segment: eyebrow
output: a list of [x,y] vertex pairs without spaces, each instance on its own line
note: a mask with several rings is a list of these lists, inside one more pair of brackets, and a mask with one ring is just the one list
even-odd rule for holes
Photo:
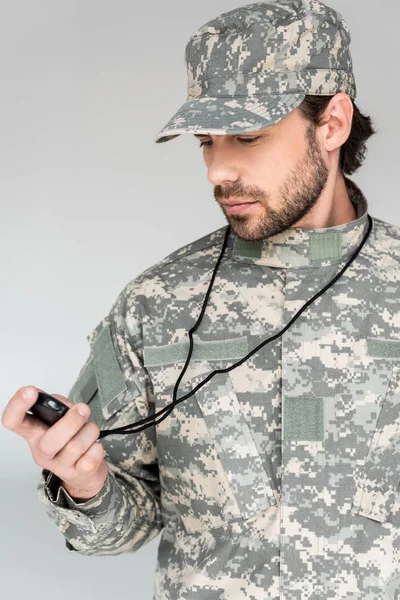
[[[261,135],[261,133],[259,133],[255,131],[256,132],[246,132],[235,134],[228,136],[229,135],[221,136],[222,137],[229,137],[242,136],[246,137],[246,133],[248,136],[249,137],[254,137],[257,135]],[[193,134],[195,138],[199,139],[201,137],[213,137],[209,134]]]

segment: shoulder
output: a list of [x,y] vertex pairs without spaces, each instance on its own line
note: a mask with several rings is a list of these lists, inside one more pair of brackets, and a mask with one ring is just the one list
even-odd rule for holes
[[228,226],[224,226],[190,243],[185,245],[174,251],[159,261],[151,267],[142,272],[134,281],[138,281],[149,276],[156,275],[164,267],[173,263],[185,262],[187,259],[206,254],[211,248],[223,246],[222,245],[226,232]]
[[391,294],[393,289],[396,296],[399,299],[400,289],[400,226],[396,225],[372,216],[373,222],[373,235],[366,251],[369,257],[369,262],[371,269],[380,285]]
[[398,261],[400,257],[400,226],[383,220],[376,217],[372,217],[373,221],[373,226],[375,233],[376,251],[380,253],[383,252],[383,253],[391,256]]
[[228,225],[226,225],[175,250],[150,267],[143,271],[127,282],[115,300],[110,311],[87,337],[91,345],[106,325],[113,323],[124,323],[133,338],[141,336],[140,325],[145,309],[155,302],[169,301],[174,288],[193,278],[193,269],[194,263],[199,261],[207,271],[207,267],[213,268],[222,248]]
[[384,236],[399,240],[400,238],[400,226],[383,220],[376,217],[372,217],[373,219],[374,225],[379,233]]
[[[228,226],[224,226],[198,239],[175,250],[141,273],[126,284],[124,291],[128,296],[132,293],[136,293],[142,288],[151,282],[158,282],[166,287],[170,284],[172,286],[180,280],[184,281],[186,273],[190,277],[192,267],[196,261],[204,261],[204,264],[213,264],[214,259],[220,253],[227,230]],[[179,276],[177,280],[174,275]]]

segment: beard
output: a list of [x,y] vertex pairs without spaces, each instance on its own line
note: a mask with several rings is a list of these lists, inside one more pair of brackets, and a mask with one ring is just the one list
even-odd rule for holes
[[[326,185],[329,175],[329,171],[325,163],[316,137],[314,124],[310,124],[306,131],[306,139],[307,145],[304,155],[296,164],[278,192],[280,209],[276,210],[268,207],[264,216],[249,217],[245,214],[232,215],[228,216],[221,205],[225,217],[231,227],[232,232],[240,239],[251,241],[260,241],[280,233],[291,227],[305,217],[317,203]],[[261,195],[253,193],[254,201],[259,201],[261,205],[265,206],[265,197],[268,202],[271,198],[271,194],[263,194],[262,200],[257,198]],[[232,198],[235,194],[235,186],[231,186],[233,193],[226,196]],[[240,191],[238,187],[236,195],[242,197]],[[220,192],[220,186],[217,186],[216,191]]]

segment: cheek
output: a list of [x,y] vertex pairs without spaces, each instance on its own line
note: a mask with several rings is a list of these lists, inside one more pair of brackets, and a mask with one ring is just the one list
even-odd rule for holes
[[300,160],[302,159],[304,150],[299,142],[294,142],[290,144],[282,144],[274,147],[273,151],[268,153],[268,156],[263,157],[262,169],[264,180],[267,176],[268,182],[275,182],[275,191],[278,190],[291,174],[298,169]]
[[287,168],[291,168],[295,166],[302,157],[304,153],[304,142],[301,138],[301,136],[299,136],[290,139],[290,143],[282,144],[278,151],[282,162]]
[[263,188],[267,191],[272,193],[278,189],[279,189],[281,183],[287,175],[291,166],[291,159],[281,154],[278,149],[263,155],[258,161],[249,165],[250,175],[254,182],[258,181],[261,188]]

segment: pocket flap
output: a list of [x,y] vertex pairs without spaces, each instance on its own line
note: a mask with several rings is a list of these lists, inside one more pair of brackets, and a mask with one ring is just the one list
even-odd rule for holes
[[[268,507],[279,503],[279,497],[264,467],[247,423],[241,410],[239,402],[228,373],[216,373],[213,378],[197,391],[195,395],[220,459],[223,465],[226,476],[235,494],[242,516],[247,519]],[[192,389],[199,384],[200,377],[196,377],[189,385]]]
[[384,481],[380,479],[369,479],[364,473],[358,482],[352,504],[351,513],[357,515],[364,516],[382,523],[386,521],[391,513],[399,483],[397,480],[391,481]]
[[[160,472],[163,488],[163,505],[166,510],[178,513],[187,531],[191,533],[218,528],[234,521],[242,522],[271,507],[279,505],[279,495],[259,453],[244,415],[228,372],[211,374],[214,370],[225,368],[222,359],[212,365],[204,360],[194,361],[192,368],[187,370],[188,378],[181,381],[176,396],[182,402],[177,404],[167,419],[160,421],[157,427]],[[156,409],[172,404],[175,375],[171,372],[168,377],[169,388],[164,389],[165,378],[158,378]],[[152,372],[154,380],[157,372]]]
[[350,513],[365,516],[383,523],[388,519],[393,506],[400,483],[400,366],[396,364],[393,368],[389,386],[382,407],[365,462],[358,480]]

